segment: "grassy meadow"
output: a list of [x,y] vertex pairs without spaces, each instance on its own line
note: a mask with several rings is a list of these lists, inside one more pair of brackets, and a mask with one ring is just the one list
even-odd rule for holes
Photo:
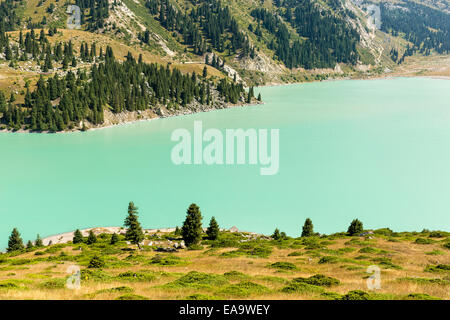
[[[145,245],[140,249],[126,242],[123,235],[119,235],[119,242],[110,245],[111,234],[98,234],[96,244],[56,244],[0,254],[0,299],[187,299],[331,299],[335,300],[362,299],[450,299],[450,232],[429,232],[395,233],[388,229],[380,229],[371,234],[350,237],[343,233],[326,236],[303,237],[274,240],[270,237],[238,232],[221,231],[219,239],[212,241],[204,238],[200,245],[187,249],[179,249],[175,252],[157,252],[158,248],[170,247],[182,238],[172,233],[162,233],[146,234],[147,244],[151,240],[153,245]],[[381,289],[368,290],[367,279],[371,274],[367,272],[367,266],[377,265],[381,271]],[[81,282],[80,289],[67,289],[68,270],[71,265],[79,266]]]

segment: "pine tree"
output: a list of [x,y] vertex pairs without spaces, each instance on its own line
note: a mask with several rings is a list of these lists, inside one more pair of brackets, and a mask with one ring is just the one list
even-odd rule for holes
[[202,224],[201,222],[202,218],[200,208],[195,204],[191,204],[187,211],[187,215],[182,228],[182,237],[185,242],[186,246],[189,246],[197,244],[201,241],[202,233]]
[[179,227],[177,225],[174,232],[174,234],[177,236],[181,235],[181,231]]
[[11,252],[24,249],[24,246],[23,241],[17,228],[14,228],[9,238],[7,252]]
[[359,234],[363,232],[363,223],[357,219],[354,219],[351,223],[348,229],[347,233],[351,236]]
[[115,233],[113,233],[111,237],[111,239],[110,244],[112,245],[116,244],[119,240],[119,238],[117,234]]
[[88,238],[86,242],[89,245],[93,244],[97,242],[97,238],[93,231],[91,229],[89,232]]
[[128,228],[125,235],[125,239],[131,241],[132,244],[136,244],[140,250],[140,243],[144,238],[144,234],[141,225],[138,220],[138,208],[136,207],[135,206],[133,202],[130,202],[128,208],[128,215],[125,220],[124,225]]
[[100,257],[96,255],[90,260],[88,267],[89,268],[101,268],[105,266],[105,264],[104,260]]
[[32,249],[34,247],[32,242],[30,239],[27,243],[26,248],[28,249]]
[[73,242],[74,243],[72,244],[83,243],[83,238],[82,234],[78,228],[74,233]]
[[277,227],[274,231],[273,235],[272,233],[272,238],[275,240],[279,240],[281,239],[280,232],[278,228]]
[[304,225],[302,229],[302,233],[301,235],[302,237],[306,237],[313,236],[314,234],[313,229],[313,225],[311,219],[307,218],[305,221]]
[[209,239],[211,240],[215,240],[219,237],[219,233],[220,231],[219,226],[214,216],[213,216],[210,221],[209,227],[207,229],[206,233]]
[[35,241],[35,245],[36,247],[40,247],[44,246],[42,239],[41,239],[39,234],[38,234],[36,239]]
[[208,71],[206,65],[203,70],[202,76],[204,77],[202,78],[206,78],[208,74]]

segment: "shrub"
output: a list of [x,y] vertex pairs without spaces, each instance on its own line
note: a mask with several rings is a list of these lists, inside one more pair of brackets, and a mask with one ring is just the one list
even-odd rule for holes
[[40,284],[40,287],[46,289],[61,289],[65,288],[66,283],[66,279],[64,278],[56,278],[44,282]]
[[4,282],[0,282],[0,289],[16,289],[20,287],[15,283],[10,281],[6,281]]
[[235,240],[231,239],[220,239],[210,242],[211,247],[214,248],[220,248],[235,247],[239,247],[239,242]]
[[134,291],[134,289],[127,286],[119,286],[121,287],[116,287],[105,289],[100,290],[96,292],[96,294],[107,293],[114,293],[118,292],[123,293],[130,293]]
[[133,294],[129,293],[131,294],[126,294],[121,296],[115,299],[118,300],[150,300],[147,297],[139,295]]
[[450,270],[450,265],[443,264],[439,264],[435,266],[431,265],[426,266],[424,270],[426,272],[449,272]]
[[332,300],[340,300],[342,299],[342,295],[334,292],[324,292],[320,294],[322,295],[321,296],[327,299]]
[[168,284],[169,287],[192,287],[197,288],[212,287],[216,287],[221,286],[228,283],[228,281],[225,277],[221,275],[213,274],[202,273],[195,271],[191,271],[178,279]]
[[430,231],[429,237],[440,238],[446,237],[450,235],[450,233],[449,232],[441,231],[432,231],[431,233]]
[[340,281],[337,279],[320,274],[316,274],[308,278],[305,278],[301,277],[293,279],[294,282],[301,283],[305,283],[318,286],[325,287],[329,287],[331,286],[340,284]]
[[193,294],[188,296],[184,299],[189,300],[217,300],[220,298],[213,296],[211,296],[203,294]]
[[336,263],[340,260],[337,257],[333,256],[325,256],[321,258],[318,262],[320,264],[331,263],[329,264],[333,263]]
[[419,293],[410,293],[412,294],[408,294],[405,298],[407,300],[440,300],[440,298],[428,295],[429,294]]
[[234,280],[243,280],[249,278],[249,276],[241,272],[235,271],[228,271],[230,272],[225,272],[224,275],[227,279]]
[[248,281],[244,281],[237,284],[234,284],[226,287],[219,291],[217,292],[220,294],[230,296],[236,296],[245,297],[249,296],[253,294],[261,294],[269,292],[270,290],[266,287],[265,286]]
[[103,271],[99,269],[84,269],[82,270],[81,271],[81,280],[84,281],[92,280],[97,281],[103,281],[103,282],[112,280],[113,278],[112,276]]
[[394,232],[389,228],[383,228],[375,230],[374,229],[374,234],[384,235],[385,236],[389,236],[387,237],[393,236]]
[[267,267],[272,268],[284,270],[296,270],[298,269],[297,266],[292,263],[288,262],[276,262],[271,264]]
[[155,275],[148,273],[141,272],[137,272],[127,271],[128,272],[121,273],[116,277],[120,280],[135,281],[153,281],[156,277]]
[[172,255],[162,256],[164,255],[157,255],[151,258],[150,263],[151,264],[161,265],[164,266],[179,265],[184,263],[186,262],[179,257]]
[[371,298],[370,294],[364,291],[360,290],[353,290],[342,296],[341,300],[371,300]]
[[105,264],[104,260],[100,257],[96,255],[89,261],[88,268],[101,268],[105,267]]
[[417,238],[415,241],[416,244],[431,244],[435,242],[431,239],[425,238]]
[[306,294],[317,293],[321,293],[325,290],[321,287],[301,282],[292,282],[287,286],[281,289],[282,292],[287,293],[299,293]]

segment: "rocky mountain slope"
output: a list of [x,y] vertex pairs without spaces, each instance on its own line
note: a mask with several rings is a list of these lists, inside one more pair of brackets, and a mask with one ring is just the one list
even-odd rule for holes
[[[63,77],[69,72],[87,71],[102,59],[96,59],[88,49],[111,47],[117,60],[124,61],[129,51],[136,60],[140,55],[143,62],[167,65],[183,72],[201,74],[206,66],[212,88],[225,78],[248,87],[267,84],[309,81],[337,78],[375,76],[407,69],[409,61],[426,61],[447,56],[450,44],[450,25],[448,0],[400,1],[392,0],[155,0],[3,0],[0,5],[0,87],[4,97],[0,101],[0,122],[5,123],[5,111],[9,105],[23,107],[27,90],[33,91],[40,77],[45,78],[56,75]],[[72,56],[66,57],[59,50],[70,44]],[[34,33],[32,40],[28,39],[31,29]],[[59,101],[54,99],[50,103],[55,106]]]

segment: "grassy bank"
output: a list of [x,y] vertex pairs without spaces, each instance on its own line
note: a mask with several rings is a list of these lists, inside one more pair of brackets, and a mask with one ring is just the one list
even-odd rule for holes
[[[238,232],[221,232],[219,239],[214,241],[204,238],[200,245],[190,249],[179,249],[174,252],[157,252],[158,248],[167,248],[182,240],[176,233],[158,232],[146,235],[145,245],[139,251],[135,245],[127,244],[123,235],[119,235],[119,242],[110,245],[111,234],[98,234],[96,243],[58,244],[21,250],[0,255],[0,299],[449,299],[450,271],[450,232],[421,232],[395,233],[385,228],[363,236],[348,236],[343,233],[333,235],[296,238],[285,238],[280,240]],[[369,290],[366,283],[370,274],[365,271],[369,265],[377,265],[381,270],[381,289]],[[76,290],[67,288],[68,269],[72,264],[81,268],[81,288]],[[93,268],[92,259],[96,255],[101,263]]]

